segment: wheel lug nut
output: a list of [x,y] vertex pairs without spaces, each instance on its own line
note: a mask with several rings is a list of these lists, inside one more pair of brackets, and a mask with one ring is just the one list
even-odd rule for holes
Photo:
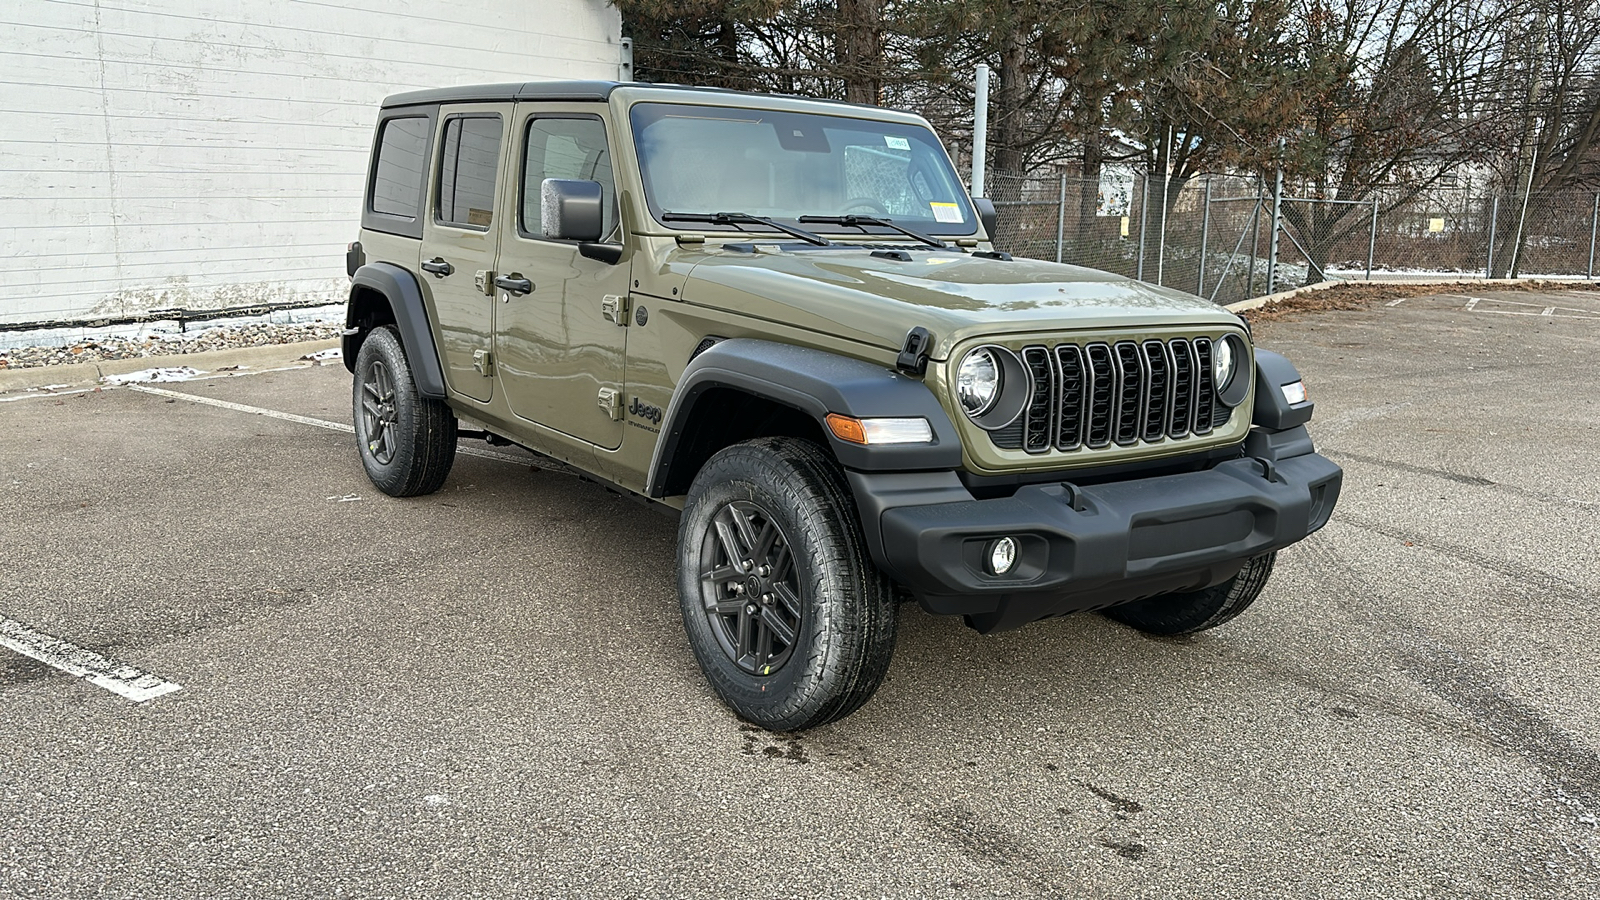
[[773,596],[770,592],[762,595],[762,603],[769,605],[773,602]]
[[751,571],[754,565],[753,562],[754,561],[746,560],[742,562],[742,568],[746,571]]
[[757,611],[757,607],[753,604],[747,606],[745,610],[747,614],[754,615]]
[[743,583],[735,583],[733,586],[734,593],[739,594],[743,594],[745,590]]
[[764,565],[760,567],[758,574],[764,577],[768,576],[770,573],[770,567]]

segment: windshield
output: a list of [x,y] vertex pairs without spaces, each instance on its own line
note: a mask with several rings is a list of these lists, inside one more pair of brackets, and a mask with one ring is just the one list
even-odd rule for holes
[[[933,133],[924,126],[815,114],[640,102],[632,108],[631,118],[649,209],[659,222],[666,213],[681,214],[735,212],[794,222],[805,216],[862,215],[890,219],[929,234],[966,235],[976,232],[976,215],[944,152]],[[695,225],[695,229],[766,231],[762,224],[730,223]],[[819,230],[861,233],[863,229],[835,224]],[[864,229],[888,235],[892,230],[867,224]]]

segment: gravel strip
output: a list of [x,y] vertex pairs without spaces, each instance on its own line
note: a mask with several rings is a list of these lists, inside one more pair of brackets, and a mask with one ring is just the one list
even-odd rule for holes
[[101,337],[60,346],[35,346],[0,350],[0,370],[196,353],[209,351],[323,340],[339,337],[343,323],[331,321],[300,323],[255,323],[204,328],[183,333],[151,334],[130,338]]

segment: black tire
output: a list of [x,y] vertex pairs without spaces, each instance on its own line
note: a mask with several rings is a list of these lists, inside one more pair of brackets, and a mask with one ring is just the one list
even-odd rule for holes
[[389,496],[406,497],[430,494],[441,487],[452,468],[457,442],[457,421],[445,402],[419,396],[400,338],[391,326],[374,328],[363,341],[356,361],[352,399],[355,432],[363,466],[374,485]]
[[1268,581],[1277,555],[1273,552],[1250,559],[1234,577],[1214,586],[1197,591],[1163,595],[1122,604],[1105,610],[1104,615],[1149,634],[1165,636],[1185,635],[1217,627],[1235,618],[1254,602]]
[[888,670],[895,643],[896,603],[890,582],[875,566],[867,552],[854,503],[836,461],[815,443],[793,438],[764,438],[730,446],[712,456],[696,476],[688,495],[679,528],[679,591],[685,625],[691,646],[712,688],[739,717],[773,731],[797,731],[834,721],[855,711],[873,695]]

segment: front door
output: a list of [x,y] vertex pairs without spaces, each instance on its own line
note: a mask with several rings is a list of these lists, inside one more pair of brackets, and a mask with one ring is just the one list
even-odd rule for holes
[[438,117],[432,183],[434,187],[424,219],[419,280],[440,336],[439,351],[448,387],[457,393],[485,402],[491,399],[493,382],[489,358],[494,303],[485,277],[491,275],[501,234],[496,220],[503,217],[495,208],[505,129],[513,108],[512,103],[443,106]]
[[622,440],[621,405],[627,318],[622,312],[629,290],[628,264],[613,265],[581,256],[577,243],[544,239],[542,234],[541,185],[545,178],[593,180],[601,184],[606,208],[604,241],[620,241],[609,137],[603,119],[583,104],[519,104],[515,118],[518,180],[514,188],[515,215],[501,217],[495,360],[505,400],[517,417],[551,428],[602,448],[615,449]]

